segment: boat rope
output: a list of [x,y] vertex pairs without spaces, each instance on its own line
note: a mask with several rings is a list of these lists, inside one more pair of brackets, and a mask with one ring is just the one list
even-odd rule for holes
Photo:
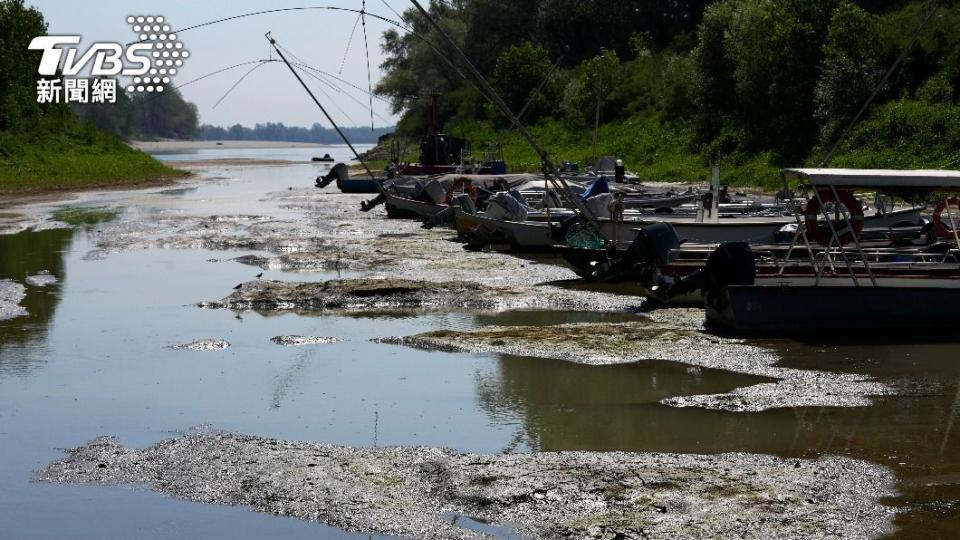
[[335,80],[360,92],[371,96],[372,98],[389,105],[390,101],[377,95],[376,93],[370,93],[366,90],[352,83],[323,70],[305,63],[301,63],[302,67],[309,69],[326,78]]
[[[365,14],[366,0],[363,0],[360,16],[363,33],[366,62],[368,89],[368,96],[372,96],[372,88],[370,62],[369,47],[369,42],[367,34]],[[370,125],[371,131],[374,131],[373,104],[372,101],[372,97],[369,97],[370,119]]]
[[[317,87],[324,95],[344,116],[351,124],[356,124],[356,122],[332,97],[329,93],[320,86]],[[341,90],[330,82],[311,73],[304,71],[304,73],[320,83],[328,86],[335,91],[339,93],[343,93]],[[296,61],[293,65],[306,65],[305,61],[287,48],[277,45],[292,58]],[[364,108],[366,106],[361,104]]]
[[340,67],[339,66],[338,74],[342,74],[343,70],[345,66],[349,51],[357,28],[360,22],[362,15],[358,15],[351,30],[344,52]]
[[[523,120],[536,97],[537,93],[542,94],[546,86],[553,77],[555,73],[557,73],[562,64],[564,57],[561,55],[551,69],[536,88],[536,93],[531,92],[527,100],[517,115],[518,120]],[[513,131],[515,125],[511,124],[501,135],[501,141]]]
[[356,122],[333,98],[322,86],[322,84],[330,85],[330,83],[313,74],[307,70],[301,68],[294,64],[297,69],[306,75],[319,82],[316,87],[327,99],[331,103],[336,107],[348,122],[355,125]]
[[313,93],[294,67],[286,58],[281,51],[279,46],[276,41],[269,32],[265,36],[269,43],[273,46],[281,60],[287,65],[291,72],[321,111],[354,155],[356,160],[362,165],[381,193],[385,193],[384,189],[380,182],[376,181],[376,177],[366,162],[360,155],[341,129]]
[[[266,59],[262,59],[258,60],[255,60],[243,62],[219,69],[173,87],[176,90],[218,74],[240,67],[256,63],[260,64],[265,63],[276,62],[280,60]],[[163,94],[152,94],[155,96]]]
[[818,167],[826,167],[838,149],[841,143],[845,140],[849,133],[885,86],[888,80],[903,61],[910,50],[919,38],[922,32],[933,18],[939,8],[939,4],[938,0],[931,0],[929,9],[924,18],[916,28],[907,44],[902,50],[897,58],[884,75],[881,80],[874,88],[871,94],[841,134],[828,153],[820,163]]
[[[361,107],[366,109],[368,105],[329,80],[329,78],[366,94],[364,89],[343,79],[305,63],[301,60],[294,65],[315,73],[306,73],[319,82],[325,84],[338,93],[340,93]],[[250,70],[235,83],[217,102],[213,109],[226,97],[251,73],[256,69],[266,64],[283,62],[271,56],[270,58],[242,62],[218,69],[178,85],[170,87],[176,90],[203,80],[218,74],[242,67],[254,64],[254,68]],[[374,110],[373,115],[386,125],[390,125],[391,121]],[[373,94],[373,98],[389,105],[389,101]],[[334,101],[334,105],[349,119],[349,115]],[[146,99],[154,99],[163,94],[150,94]],[[274,49],[270,48],[271,54]]]
[[396,16],[399,21],[403,21],[404,19],[403,15],[402,15],[393,8],[387,1],[388,0],[381,0],[382,3]]
[[[336,11],[360,14],[361,10],[336,6],[301,6],[297,7],[278,8],[248,12],[212,20],[173,30],[172,33],[181,33],[213,25],[245,18],[269,14],[301,11],[320,10]],[[464,80],[471,81],[435,44],[422,35],[403,23],[402,18],[398,21],[363,9],[364,16],[369,16],[403,30],[424,43],[436,53],[437,57],[455,71],[458,76]],[[387,3],[387,7],[395,12]],[[137,43],[136,41],[128,44]]]
[[258,69],[269,63],[270,62],[260,62],[255,65],[242,75],[216,102],[212,107],[212,109],[216,109],[219,104],[245,79],[251,74]]
[[[326,79],[323,73],[310,73],[317,71],[311,67],[311,66],[299,63],[294,63],[295,66],[300,69],[306,70],[305,73],[311,77],[333,88],[336,92],[340,93],[361,107],[365,109],[369,106],[368,105],[354,96],[344,91]],[[391,121],[375,111],[371,111],[374,116],[386,125],[390,125]]]

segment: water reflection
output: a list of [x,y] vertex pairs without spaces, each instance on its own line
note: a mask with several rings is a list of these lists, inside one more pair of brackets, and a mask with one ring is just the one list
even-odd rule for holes
[[738,428],[754,429],[723,413],[703,411],[692,417],[687,410],[661,406],[658,401],[672,396],[727,392],[737,387],[764,382],[768,379],[717,370],[694,368],[671,362],[653,361],[625,365],[593,366],[536,358],[501,356],[495,370],[477,375],[477,391],[479,403],[493,419],[500,422],[520,421],[526,444],[530,449],[544,451],[575,450],[643,450],[670,451],[680,444],[690,451],[709,451],[717,445],[727,450],[739,449]]
[[20,303],[29,311],[27,316],[0,322],[0,376],[6,373],[25,373],[33,361],[44,358],[43,354],[21,354],[15,349],[38,348],[45,346],[48,328],[60,300],[63,283],[66,278],[65,270],[64,253],[69,250],[75,233],[67,228],[40,231],[24,231],[17,234],[0,236],[0,279],[11,279],[24,285],[26,277],[47,271],[57,279],[57,283],[41,287],[27,286],[25,299]]
[[884,464],[897,472],[901,496],[889,502],[903,509],[896,522],[905,528],[897,536],[929,537],[948,536],[960,529],[960,367],[950,345],[815,348],[780,344],[784,365],[809,369],[825,369],[865,373],[900,386],[906,394],[877,398],[872,406],[852,408],[835,407],[776,409],[755,414],[668,407],[657,402],[668,396],[726,392],[764,379],[715,370],[695,369],[674,363],[653,361],[617,366],[588,366],[536,358],[499,356],[495,368],[475,376],[479,404],[496,424],[518,424],[517,437],[523,444],[512,443],[504,452],[527,448],[537,451],[583,450],[702,453],[733,452],[768,453],[784,457],[815,458],[826,455],[845,455]]

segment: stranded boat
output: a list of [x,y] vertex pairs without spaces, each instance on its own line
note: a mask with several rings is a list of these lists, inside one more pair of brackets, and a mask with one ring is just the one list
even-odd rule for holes
[[[636,238],[638,229],[663,222],[670,224],[680,238],[686,241],[706,244],[738,241],[773,244],[783,237],[783,233],[796,226],[797,220],[795,216],[778,213],[774,215],[752,214],[722,214],[717,221],[704,221],[693,215],[625,213],[623,219],[597,218],[603,236],[617,245],[628,245]],[[500,219],[480,213],[471,213],[457,209],[453,221],[458,232],[464,234],[482,235],[490,243],[507,245],[515,251],[532,251],[549,249],[566,241],[563,235],[558,236],[562,222],[573,217],[573,212],[561,210],[549,213],[530,214],[525,221]],[[865,223],[872,228],[883,228],[911,226],[919,223],[922,207],[912,206],[885,212],[873,209],[867,210],[864,217]]]
[[905,171],[834,169],[788,169],[783,171],[784,179],[797,179],[813,191],[813,195],[806,206],[803,220],[794,237],[793,246],[818,243],[827,248],[826,252],[801,263],[788,258],[776,265],[776,271],[760,273],[752,250],[719,246],[716,264],[706,264],[704,271],[713,274],[706,290],[706,318],[711,324],[741,332],[810,332],[915,328],[924,330],[955,329],[955,320],[936,307],[951,306],[960,299],[960,199],[943,195],[933,213],[932,229],[943,241],[924,253],[903,249],[887,253],[886,258],[862,244],[863,216],[853,196],[854,190],[874,190],[911,200],[930,197],[931,193],[955,193],[960,191],[960,171],[930,170]]

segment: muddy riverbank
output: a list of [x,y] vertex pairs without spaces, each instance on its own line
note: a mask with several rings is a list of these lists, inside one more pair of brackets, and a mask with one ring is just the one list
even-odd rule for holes
[[[956,427],[960,412],[954,344],[825,344],[731,339],[706,332],[701,309],[652,309],[629,289],[584,285],[552,255],[524,256],[464,251],[449,229],[424,230],[416,221],[387,220],[382,209],[361,213],[358,204],[367,197],[311,188],[316,166],[239,167],[224,164],[198,168],[198,177],[167,188],[80,195],[71,203],[44,203],[28,209],[38,229],[71,225],[51,219],[51,212],[75,222],[70,229],[21,233],[2,254],[0,278],[19,285],[49,269],[57,283],[25,287],[27,315],[0,323],[0,442],[6,453],[0,473],[0,497],[15,501],[20,511],[0,516],[0,527],[48,537],[68,535],[47,518],[55,511],[72,528],[98,536],[224,536],[207,525],[232,503],[264,511],[225,514],[220,524],[261,522],[260,536],[288,537],[291,526],[307,537],[341,538],[348,533],[316,523],[376,534],[470,536],[480,529],[603,537],[705,537],[709,536],[864,537],[892,534],[948,536],[960,524]],[[50,480],[145,484],[178,500],[138,490],[81,489],[27,481],[38,468]],[[126,444],[100,442],[77,452],[74,462],[45,468],[61,448],[112,433]],[[200,423],[259,437],[205,433],[159,442]],[[164,528],[188,515],[197,521],[173,532]],[[446,473],[424,472],[423,463],[443,463]],[[104,509],[130,520],[97,520]],[[226,503],[192,506],[178,499]],[[399,484],[381,481],[395,468]],[[313,522],[272,518],[274,512]]]
[[200,303],[201,307],[239,310],[250,309],[261,311],[309,311],[344,310],[349,311],[407,309],[425,310],[456,309],[483,311],[500,311],[510,309],[560,309],[578,311],[625,311],[637,308],[642,302],[634,298],[549,287],[501,287],[485,285],[469,281],[430,281],[383,277],[333,280],[321,282],[290,282],[257,280],[239,284],[233,293],[219,301]]
[[773,382],[738,388],[728,393],[666,398],[662,403],[678,407],[696,407],[741,412],[754,412],[781,407],[866,406],[871,404],[870,396],[887,395],[893,391],[890,387],[861,376],[820,371],[782,368],[776,365],[780,359],[773,351],[737,340],[712,336],[695,329],[686,329],[645,318],[636,322],[547,326],[491,327],[469,331],[432,331],[412,336],[384,338],[378,341],[432,350],[498,354],[559,359],[582,364],[601,365],[641,362],[649,360],[667,360],[701,368],[722,369],[733,372],[770,378]]
[[68,457],[37,472],[37,480],[62,483],[140,484],[190,501],[249,506],[259,511],[326,523],[353,531],[435,539],[485,537],[480,532],[459,526],[448,516],[460,516],[506,528],[529,538],[636,538],[725,537],[764,538],[872,538],[889,530],[892,512],[877,501],[892,493],[892,474],[882,467],[837,456],[806,461],[745,454],[704,455],[576,452],[499,455],[469,454],[434,448],[358,448],[287,441],[223,433],[202,432],[164,441],[144,449],[125,448],[114,438],[102,437],[85,446],[68,450]]

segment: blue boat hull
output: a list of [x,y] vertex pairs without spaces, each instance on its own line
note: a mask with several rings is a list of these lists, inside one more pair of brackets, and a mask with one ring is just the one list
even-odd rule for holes
[[709,324],[742,333],[785,333],[789,334],[840,333],[851,330],[872,331],[915,329],[926,331],[956,331],[956,319],[945,315],[942,308],[955,305],[960,298],[960,289],[939,287],[873,286],[866,284],[860,287],[794,286],[731,286],[708,294],[706,302],[706,317]]

